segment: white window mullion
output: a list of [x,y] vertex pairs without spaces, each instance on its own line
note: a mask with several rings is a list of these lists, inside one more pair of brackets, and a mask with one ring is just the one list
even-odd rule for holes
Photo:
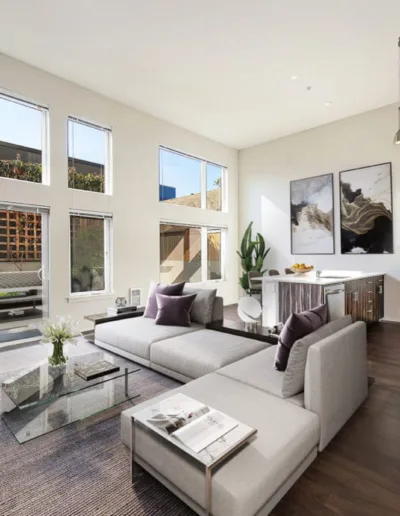
[[202,269],[201,280],[203,282],[205,282],[209,279],[207,277],[208,273],[208,245],[207,247],[208,239],[208,228],[203,226],[201,229],[201,271]]
[[48,110],[42,110],[42,132],[41,136],[42,156],[42,183],[46,185],[50,185],[50,141],[49,118],[49,114]]
[[227,230],[225,229],[221,229],[221,276],[223,280],[227,280],[226,258],[227,254]]
[[109,129],[105,133],[105,142],[106,150],[105,154],[106,158],[105,167],[105,194],[112,195],[113,193],[113,152],[112,137],[112,133]]
[[201,208],[206,210],[207,206],[207,169],[206,162],[202,160],[201,165]]
[[113,286],[113,239],[112,224],[112,220],[109,218],[104,221],[105,225],[105,237],[104,241],[105,247],[104,253],[105,259],[104,268],[105,266],[105,288],[106,292],[112,292]]

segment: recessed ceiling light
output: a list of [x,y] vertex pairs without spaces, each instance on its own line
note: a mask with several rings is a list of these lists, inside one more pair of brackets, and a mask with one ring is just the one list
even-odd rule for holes
[[327,101],[327,103],[326,101],[324,105],[327,106],[329,106],[333,103],[331,101]]
[[293,80],[293,81],[298,79],[298,76],[297,75],[293,75],[292,77],[291,75],[291,80]]

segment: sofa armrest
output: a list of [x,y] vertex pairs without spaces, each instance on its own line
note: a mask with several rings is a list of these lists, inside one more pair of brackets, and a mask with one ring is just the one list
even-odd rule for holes
[[214,302],[213,310],[212,314],[212,318],[211,322],[220,321],[222,321],[224,317],[223,310],[223,298],[218,296],[216,296]]
[[366,325],[362,322],[357,322],[311,346],[308,352],[305,376],[305,408],[319,415],[320,419],[320,436],[319,451],[323,450],[331,440],[361,404],[368,395],[367,349]]

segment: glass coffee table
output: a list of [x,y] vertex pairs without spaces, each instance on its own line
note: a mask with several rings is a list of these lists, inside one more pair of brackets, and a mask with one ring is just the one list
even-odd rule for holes
[[[130,392],[129,381],[130,375],[139,371],[139,367],[130,361],[116,355],[99,350],[70,357],[63,369],[50,367],[46,359],[30,367],[13,371],[2,377],[1,386],[1,394],[2,418],[19,443],[23,443],[34,438],[88,417],[105,411],[120,404],[138,397],[140,393]],[[75,374],[76,366],[93,368],[96,364],[103,361],[107,361],[120,370],[90,380],[86,380]]]

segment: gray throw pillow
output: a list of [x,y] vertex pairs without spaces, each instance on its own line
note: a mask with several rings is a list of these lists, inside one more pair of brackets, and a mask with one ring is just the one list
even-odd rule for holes
[[298,313],[293,313],[286,322],[280,334],[275,356],[275,368],[279,371],[285,371],[287,366],[291,350],[295,342],[299,339],[313,332],[323,325],[327,323],[328,319],[328,312],[327,305],[324,304],[309,310]]
[[212,317],[215,300],[217,292],[217,289],[198,289],[186,286],[183,290],[183,295],[188,295],[193,293],[197,294],[194,302],[191,314],[191,320],[198,323],[205,325],[212,321]]
[[145,310],[144,315],[142,316],[149,318],[156,318],[158,309],[157,306],[156,294],[158,293],[171,296],[178,296],[182,295],[183,289],[186,282],[171,284],[166,284],[151,282],[150,289]]
[[351,314],[341,318],[330,322],[308,335],[296,341],[292,348],[290,353],[287,367],[284,376],[282,386],[282,397],[291,397],[304,391],[305,373],[308,351],[310,346],[324,339],[346,327],[352,324],[352,319]]
[[158,310],[155,320],[155,324],[159,325],[178,326],[189,327],[191,322],[190,313],[196,294],[181,296],[169,296],[157,293],[156,294],[156,298]]

